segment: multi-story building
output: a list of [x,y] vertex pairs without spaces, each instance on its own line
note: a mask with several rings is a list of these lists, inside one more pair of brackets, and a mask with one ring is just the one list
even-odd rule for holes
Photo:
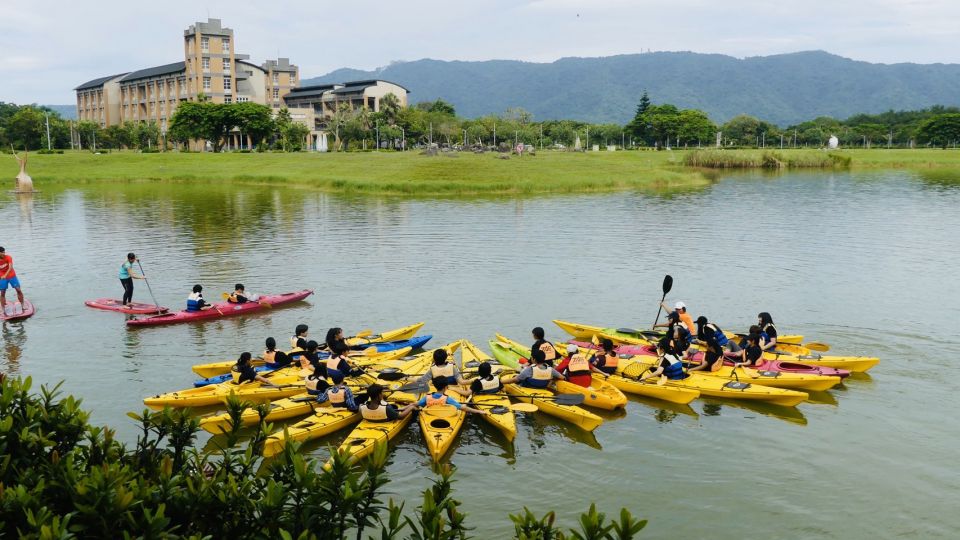
[[[128,121],[156,122],[165,133],[179,103],[198,100],[202,96],[212,103],[258,103],[277,109],[287,107],[293,120],[311,128],[306,143],[312,147],[324,133],[327,121],[343,102],[353,109],[364,107],[379,112],[381,99],[388,94],[396,95],[400,107],[406,106],[408,90],[397,84],[380,80],[370,80],[300,87],[299,69],[286,58],[266,61],[258,65],[250,61],[249,56],[235,53],[234,30],[222,26],[220,19],[209,19],[189,26],[183,33],[183,60],[177,62],[91,80],[77,87],[77,119],[94,121],[105,127]],[[228,147],[249,147],[250,141],[237,132],[229,138]]]
[[202,95],[209,101],[215,103],[253,102],[280,108],[284,95],[299,83],[298,67],[290,63],[289,58],[280,58],[257,65],[249,61],[249,56],[235,53],[234,30],[222,26],[220,19],[208,19],[207,23],[197,22],[185,30],[183,36],[184,60],[114,76],[95,79],[76,87],[78,119],[97,121],[104,127],[127,121],[155,121],[165,130],[177,106],[184,101],[195,101]]

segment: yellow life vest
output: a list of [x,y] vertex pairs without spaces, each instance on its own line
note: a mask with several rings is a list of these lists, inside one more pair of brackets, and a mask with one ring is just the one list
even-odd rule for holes
[[329,370],[335,370],[339,371],[338,365],[339,367],[341,356],[330,356],[326,361],[326,368]]
[[297,343],[298,339],[301,339],[296,335],[290,338],[290,340],[291,348],[296,349],[297,347]]
[[450,363],[447,363],[442,366],[435,365],[431,366],[431,377],[438,377],[453,378],[455,375],[454,365]]
[[536,380],[545,381],[553,381],[553,368],[549,366],[545,365],[534,365],[532,368],[532,378]]
[[490,380],[483,378],[479,378],[481,388],[481,392],[494,392],[499,391],[501,385],[500,378],[494,374]]
[[311,375],[305,379],[305,386],[308,391],[316,392],[321,378],[315,378]]
[[273,350],[275,351],[265,351],[263,354],[263,359],[265,363],[269,364],[273,364],[277,351]]
[[335,386],[328,389],[327,394],[328,401],[335,406],[344,404],[346,400],[346,388],[339,386]]
[[387,410],[387,405],[385,402],[381,401],[376,409],[372,409],[368,406],[372,403],[366,403],[359,408],[363,419],[377,422],[388,421]]

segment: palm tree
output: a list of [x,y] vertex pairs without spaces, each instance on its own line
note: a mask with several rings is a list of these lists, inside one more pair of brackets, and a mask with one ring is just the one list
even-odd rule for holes
[[354,113],[349,103],[341,102],[337,106],[333,114],[327,122],[328,127],[332,127],[334,131],[336,151],[341,151],[342,147],[342,143],[340,131],[348,122],[352,121],[354,117]]
[[401,107],[399,99],[395,94],[391,92],[380,98],[379,105],[379,111],[389,125],[395,125]]

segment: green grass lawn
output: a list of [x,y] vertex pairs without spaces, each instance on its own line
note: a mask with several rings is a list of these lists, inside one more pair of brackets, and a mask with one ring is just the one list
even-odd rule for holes
[[[40,190],[44,183],[122,182],[151,180],[229,182],[252,184],[279,184],[340,193],[370,193],[416,195],[523,194],[682,189],[706,185],[711,181],[699,170],[682,166],[685,151],[659,152],[646,151],[573,153],[567,152],[542,152],[537,155],[499,159],[497,155],[466,153],[428,157],[415,152],[398,153],[384,152],[319,154],[315,153],[168,153],[146,154],[126,151],[99,155],[82,152],[48,155],[30,154],[28,170]],[[833,152],[850,158],[853,169],[870,168],[960,169],[960,151],[925,150],[839,150]],[[818,150],[775,150],[800,159],[822,152]],[[10,158],[5,166],[11,180],[16,172],[15,162]],[[758,150],[730,150],[726,152],[763,153]]]
[[[384,152],[321,154],[315,153],[168,153],[148,154],[120,152],[98,155],[82,152],[68,152],[61,155],[31,155],[28,169],[39,189],[46,182],[80,183],[84,182],[158,180],[189,181],[230,181],[252,184],[279,184],[320,189],[328,192],[437,195],[452,194],[522,194],[609,191],[636,189],[675,189],[705,185],[710,181],[697,171],[684,169],[679,163],[679,154],[664,152],[609,152],[588,153],[542,152],[537,155],[499,159],[495,153],[478,154],[466,153],[428,157],[415,152]],[[10,169],[16,168],[11,158]]]

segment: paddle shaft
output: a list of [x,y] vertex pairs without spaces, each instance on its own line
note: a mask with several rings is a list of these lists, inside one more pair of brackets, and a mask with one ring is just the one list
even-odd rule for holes
[[655,321],[652,326],[655,327],[659,320],[659,317],[662,311],[663,307],[662,305],[665,300],[667,294],[672,288],[673,279],[670,275],[666,275],[663,282],[662,287],[663,294]]
[[149,282],[145,276],[145,273],[139,259],[137,259],[137,264],[141,271],[141,276],[146,284],[151,297],[154,302],[155,307],[157,307],[157,312],[158,314],[162,313],[159,304],[156,299],[153,293]]

